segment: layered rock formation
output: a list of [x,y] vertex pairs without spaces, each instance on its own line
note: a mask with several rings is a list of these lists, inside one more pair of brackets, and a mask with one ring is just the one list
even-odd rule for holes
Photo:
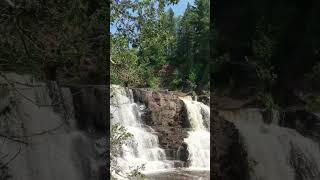
[[187,116],[183,101],[179,99],[179,97],[168,91],[155,91],[144,89],[133,89],[134,98],[136,102],[139,102],[145,104],[147,108],[146,107],[145,113],[142,117],[146,124],[152,127],[158,134],[159,139],[159,143],[162,148],[166,150],[166,154],[172,159],[177,159],[177,154],[179,147],[183,145],[183,139],[187,137],[187,130],[190,126]]

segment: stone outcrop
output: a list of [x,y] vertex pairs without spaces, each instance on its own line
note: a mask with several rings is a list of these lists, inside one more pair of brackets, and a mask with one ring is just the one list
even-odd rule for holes
[[211,177],[215,177],[215,179],[232,180],[236,179],[247,180],[249,179],[249,170],[248,165],[247,154],[242,142],[238,131],[234,125],[230,122],[225,120],[219,116],[217,112],[211,112],[211,137],[210,141],[211,147]]
[[204,95],[200,96],[199,95],[197,101],[198,99],[198,101],[203,103],[209,106],[210,102],[210,96]]
[[179,148],[183,143],[183,139],[187,137],[187,128],[191,128],[187,117],[186,109],[182,100],[179,99],[179,97],[168,91],[155,91],[143,89],[133,89],[134,98],[136,102],[145,104],[147,108],[142,118],[148,126],[150,126],[158,133],[159,141],[161,148],[165,149],[168,155],[173,159],[177,159],[177,152]]
[[285,127],[289,128],[294,129],[300,133],[304,136],[308,137],[320,143],[320,116],[314,113],[302,109],[300,110],[294,110],[290,111],[290,110],[282,112],[280,115],[280,120],[279,125]]
[[106,102],[108,102],[107,86],[97,85],[98,86],[79,87],[75,88],[71,88],[73,95],[73,102],[75,110],[75,114],[79,128],[82,129],[92,131],[92,130],[105,132],[108,128],[108,121],[106,120],[108,116],[108,107]]
[[[110,157],[108,156],[109,152],[108,149],[109,143],[106,138],[109,133],[108,120],[109,115],[108,110],[108,97],[109,99],[108,91],[109,87],[102,85],[87,85],[89,86],[77,87],[71,87],[73,99],[71,103],[74,107],[74,112],[76,119],[78,128],[90,134],[90,139],[88,140],[95,144],[90,146],[94,147],[94,153],[95,161],[95,169],[89,169],[85,167],[82,167],[88,171],[93,171],[96,179],[103,180],[110,176],[108,169],[110,168],[107,161]],[[83,157],[87,156],[85,152],[80,151],[80,155]],[[84,162],[87,163],[93,163],[89,162]],[[81,145],[78,147],[81,148]],[[90,174],[89,172],[86,174]]]
[[[177,152],[177,158],[180,160],[184,162],[188,162],[189,154],[188,149],[188,145],[184,142],[179,148]],[[185,165],[187,165],[186,163]]]

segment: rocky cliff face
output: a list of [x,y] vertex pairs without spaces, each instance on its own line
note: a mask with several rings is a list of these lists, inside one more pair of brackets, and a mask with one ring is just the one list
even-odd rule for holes
[[[108,154],[107,148],[108,150],[109,143],[107,137],[108,132],[109,134],[109,123],[108,119],[109,115],[108,111],[108,93],[109,87],[105,85],[88,85],[90,86],[76,87],[71,88],[71,92],[73,93],[73,101],[70,103],[74,106],[75,116],[77,123],[77,127],[88,134],[90,138],[92,143],[91,145],[94,149],[97,172],[97,178],[100,180],[105,180],[108,176],[109,172],[108,170],[109,168],[106,159],[108,159],[107,152]],[[79,149],[81,149],[81,144],[79,144]],[[91,172],[87,172],[90,174]]]
[[[160,146],[175,154],[179,155],[179,157],[172,157],[186,162],[188,158],[188,151],[183,151],[188,148],[186,146],[183,142],[183,138],[186,138],[187,134],[186,135],[187,130],[190,126],[187,116],[186,108],[182,100],[181,100],[175,95],[167,91],[155,91],[144,89],[133,89],[135,101],[146,105],[146,112],[143,119],[147,125],[150,125],[158,134]],[[218,113],[211,112],[211,122],[210,126],[211,132],[211,162],[213,162],[212,166],[212,177],[216,177],[220,179],[230,180],[235,179],[241,179],[245,180],[249,178],[249,171],[246,151],[242,143],[239,132],[234,125],[221,117]],[[209,103],[209,99],[205,102]]]
[[108,115],[107,108],[108,110],[107,103],[109,98],[107,93],[109,87],[102,85],[97,85],[95,86],[73,87],[71,90],[73,94],[73,102],[76,113],[75,114],[78,124],[79,128],[87,131],[91,131],[106,132],[108,128],[108,123],[107,119]]
[[302,110],[290,110],[282,112],[280,118],[279,125],[285,127],[289,128],[294,129],[299,132],[299,133],[320,143],[320,118],[319,114],[314,113],[307,111],[309,110],[304,110],[300,109]]
[[161,148],[165,149],[168,156],[173,159],[177,159],[176,155],[180,146],[183,146],[183,139],[187,137],[187,128],[191,128],[189,122],[187,118],[186,109],[182,100],[177,96],[168,91],[157,91],[142,89],[133,89],[134,98],[136,102],[144,103],[146,106],[145,114],[142,117],[146,124],[150,126],[158,133],[159,141]]
[[211,149],[211,177],[214,177],[215,179],[232,180],[236,179],[247,180],[249,179],[249,170],[248,165],[247,154],[240,137],[239,131],[236,128],[232,123],[227,121],[220,116],[219,116],[218,112],[213,112],[211,109],[211,137],[210,141]]

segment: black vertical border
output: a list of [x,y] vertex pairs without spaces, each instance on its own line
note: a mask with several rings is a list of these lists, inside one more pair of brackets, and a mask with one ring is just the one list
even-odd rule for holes
[[105,23],[106,27],[105,32],[106,30],[106,39],[105,48],[106,56],[104,60],[106,61],[105,65],[107,66],[105,67],[107,72],[106,82],[107,90],[107,100],[106,104],[107,110],[106,108],[107,114],[106,112],[107,116],[105,119],[107,122],[107,129],[106,138],[108,143],[106,149],[106,156],[105,154],[106,160],[106,170],[107,174],[106,175],[107,179],[111,179],[110,164],[110,48],[111,50],[110,43],[110,39],[111,41],[110,34],[110,15],[111,17],[110,5],[111,1],[109,0],[107,0],[107,18]]
[[213,147],[212,145],[213,135],[212,131],[213,127],[212,127],[214,123],[213,122],[213,81],[212,82],[213,77],[213,73],[212,73],[214,57],[213,50],[212,50],[214,46],[214,35],[213,31],[214,25],[214,11],[215,1],[217,0],[210,0],[210,34],[209,45],[210,65],[210,69],[209,73],[210,73],[209,77],[210,83],[210,104],[209,102],[210,110],[210,179],[214,178],[213,165],[212,167],[213,157]]

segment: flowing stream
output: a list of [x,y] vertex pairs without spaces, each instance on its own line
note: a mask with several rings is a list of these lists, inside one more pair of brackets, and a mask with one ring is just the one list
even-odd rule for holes
[[[133,94],[131,90],[117,85],[111,85],[110,109],[112,117],[111,118],[111,124],[119,124],[125,127],[133,136],[133,142],[125,144],[122,147],[121,157],[117,158],[116,162],[123,172],[127,173],[131,170],[144,164],[145,166],[144,173],[149,174],[149,178],[154,179],[172,179],[176,178],[193,179],[206,179],[210,165],[210,136],[208,128],[209,126],[209,107],[201,103],[187,99],[183,100],[186,105],[188,113],[188,119],[192,125],[192,129],[188,132],[189,136],[183,140],[188,144],[189,158],[190,163],[189,168],[184,170],[175,169],[173,161],[167,160],[165,151],[159,147],[158,138],[156,134],[152,128],[147,126],[142,122],[141,115],[146,107],[142,104],[135,103],[133,99]],[[203,173],[190,171],[190,169],[196,169],[207,170]],[[114,172],[115,176],[121,179],[121,175],[117,176]]]
[[[1,112],[0,119],[0,134],[7,134],[10,138],[0,138],[0,154],[2,162],[8,162],[9,170],[13,180],[34,180],[38,179],[49,180],[80,180],[91,179],[92,177],[89,171],[94,171],[89,165],[95,161],[89,157],[92,153],[90,142],[84,134],[76,129],[76,122],[73,113],[72,96],[70,90],[65,88],[60,89],[53,81],[49,90],[47,84],[36,81],[31,77],[26,75],[19,75],[12,73],[7,73],[6,78],[0,77],[1,84],[14,83],[14,88],[10,85],[1,87],[1,98],[0,108]],[[64,103],[64,108],[60,109],[51,105],[63,101]],[[52,99],[52,97],[64,97],[64,99]],[[54,95],[49,96],[50,93]]]
[[128,89],[116,85],[112,85],[111,88],[110,109],[112,117],[111,124],[115,124],[117,123],[125,127],[129,133],[133,134],[133,142],[128,144],[124,144],[122,148],[123,148],[122,156],[117,159],[117,164],[121,167],[123,171],[128,172],[134,168],[138,167],[144,164],[145,166],[144,172],[163,170],[167,169],[172,168],[173,164],[166,160],[166,155],[163,149],[159,148],[158,137],[154,133],[153,129],[144,125],[141,121],[141,117],[142,109],[145,108],[143,105],[139,105],[133,102],[133,98],[132,91]]
[[204,104],[200,102],[191,100],[191,97],[185,97],[181,98],[185,104],[187,111],[189,120],[191,125],[191,129],[188,133],[188,137],[184,139],[188,146],[190,164],[189,167],[191,169],[203,169],[210,170],[210,134],[209,130],[210,124],[209,126],[210,118],[210,108]]
[[274,116],[273,122],[268,124],[264,123],[261,113],[258,109],[242,109],[244,110],[231,112],[231,111],[220,112],[221,115],[228,120],[234,123],[239,130],[245,144],[248,153],[249,165],[252,170],[250,175],[252,180],[273,180],[277,179],[286,180],[320,180],[320,153],[319,144],[303,136],[294,130],[277,126],[279,116]]

